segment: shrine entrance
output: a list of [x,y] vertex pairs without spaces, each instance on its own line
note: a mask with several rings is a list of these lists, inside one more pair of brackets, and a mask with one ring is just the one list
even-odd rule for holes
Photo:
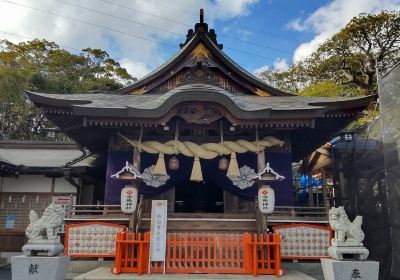
[[175,213],[194,213],[198,212],[203,213],[223,213],[224,206],[223,201],[223,190],[219,187],[208,180],[204,180],[203,182],[186,181],[180,185],[175,188]]

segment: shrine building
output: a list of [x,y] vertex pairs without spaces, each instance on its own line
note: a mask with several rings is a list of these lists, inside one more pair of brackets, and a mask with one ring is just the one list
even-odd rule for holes
[[[270,183],[275,193],[276,215],[270,217],[269,222],[280,224],[294,220],[327,223],[327,217],[318,215],[300,218],[285,211],[296,211],[292,183],[292,162],[298,161],[328,141],[362,112],[372,100],[371,96],[351,97],[315,97],[297,96],[272,87],[245,70],[226,55],[214,29],[209,29],[202,13],[199,22],[189,31],[177,54],[146,76],[133,84],[112,92],[85,94],[54,94],[26,92],[30,100],[43,111],[47,118],[86,150],[74,163],[93,155],[107,152],[107,168],[103,177],[96,178],[105,185],[93,189],[97,197],[104,197],[103,206],[95,205],[99,211],[90,215],[84,212],[79,213],[79,204],[74,208],[69,221],[99,220],[128,223],[129,215],[119,212],[121,191],[129,182],[118,180],[115,175],[126,166],[135,170],[141,178],[140,184],[134,184],[141,199],[138,205],[143,215],[138,218],[144,230],[149,227],[149,216],[152,198],[168,200],[168,230],[237,231],[257,231],[261,222],[254,203],[261,183],[257,178],[264,175],[263,170],[270,173],[278,179]],[[85,200],[78,197],[86,192],[83,178],[77,192],[77,202]]]

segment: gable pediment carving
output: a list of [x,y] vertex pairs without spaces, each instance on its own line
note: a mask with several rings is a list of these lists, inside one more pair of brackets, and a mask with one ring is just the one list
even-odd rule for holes
[[208,124],[220,119],[223,115],[222,111],[212,105],[198,104],[193,106],[189,105],[183,106],[177,109],[176,116],[180,117],[188,123],[201,124]]

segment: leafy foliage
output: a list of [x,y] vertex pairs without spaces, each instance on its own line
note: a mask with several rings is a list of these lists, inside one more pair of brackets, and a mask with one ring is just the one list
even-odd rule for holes
[[0,41],[0,117],[2,138],[19,139],[37,139],[45,136],[44,128],[49,125],[42,115],[38,115],[34,107],[26,98],[23,91],[27,90],[50,93],[70,94],[75,93],[86,93],[96,91],[108,91],[117,89],[136,80],[103,50],[86,48],[79,54],[74,54],[62,49],[52,41],[36,40],[14,44],[6,40]]
[[[286,91],[296,94],[308,96],[352,96],[377,94],[377,81],[376,72],[384,73],[400,61],[400,11],[383,11],[378,14],[361,14],[350,21],[342,30],[320,45],[318,49],[307,58],[293,65],[287,70],[283,72],[274,72],[269,70],[261,74],[260,78],[274,86]],[[376,109],[368,108],[365,116],[352,123],[347,129],[354,129],[377,117]]]
[[364,91],[356,88],[349,87],[345,85],[340,84],[333,81],[325,81],[321,82],[318,82],[307,87],[300,91],[299,95],[307,96],[311,96],[334,97],[339,96],[346,97],[350,97],[364,95]]
[[261,74],[261,78],[279,88],[294,93],[298,93],[311,85],[327,81],[333,82],[340,85],[345,85],[347,90],[351,88],[358,90],[366,94],[377,94],[376,73],[377,67],[381,74],[396,64],[400,62],[400,12],[396,11],[390,12],[384,11],[379,14],[362,14],[354,18],[339,32],[322,44],[319,47],[310,57],[293,65],[286,71],[278,73],[270,71]]

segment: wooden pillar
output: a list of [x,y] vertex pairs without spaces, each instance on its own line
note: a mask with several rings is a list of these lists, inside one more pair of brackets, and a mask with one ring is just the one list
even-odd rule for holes
[[[266,163],[265,162],[266,158],[265,157],[265,150],[262,151],[257,153],[257,158],[258,172],[259,172],[264,169]],[[266,233],[268,228],[267,215],[265,214],[261,214],[260,212],[261,222],[262,234]],[[259,205],[258,204],[258,196],[256,196],[255,203],[255,205]],[[258,207],[256,206],[257,208],[255,209],[258,209]],[[257,186],[260,187],[260,186],[261,185]]]
[[337,197],[338,196],[340,203],[339,205],[344,205],[345,202],[347,202],[347,194],[346,190],[347,184],[347,179],[344,175],[343,169],[348,166],[346,166],[344,165],[342,159],[339,164],[339,193],[336,193]]
[[325,207],[329,207],[329,203],[328,196],[327,192],[328,192],[326,181],[326,172],[323,168],[321,171],[321,181],[323,182],[322,187],[323,205]]
[[52,199],[54,195],[55,189],[55,182],[56,178],[54,177],[52,177],[51,180],[51,188],[50,192],[51,196],[51,199],[50,204],[52,201]]
[[[140,159],[141,161],[139,149],[136,147],[134,147],[133,150],[133,161],[132,165],[137,169],[140,170]],[[135,217],[137,213],[138,209],[139,201],[137,201],[135,211],[130,215],[129,224],[129,228],[131,232],[135,232],[135,224],[139,221],[135,221]],[[139,190],[139,182],[137,181],[133,181],[131,186],[137,189],[138,196],[140,195]]]
[[325,184],[323,184],[322,187],[323,202],[323,206],[325,207],[329,207],[329,200],[327,194],[327,187],[329,187]]
[[309,205],[310,207],[314,207],[313,191],[312,176],[310,171],[308,174],[308,183],[309,199]]
[[265,158],[265,151],[262,151],[257,154],[257,160],[258,172],[259,172],[264,168],[266,163],[264,162],[266,161]]

